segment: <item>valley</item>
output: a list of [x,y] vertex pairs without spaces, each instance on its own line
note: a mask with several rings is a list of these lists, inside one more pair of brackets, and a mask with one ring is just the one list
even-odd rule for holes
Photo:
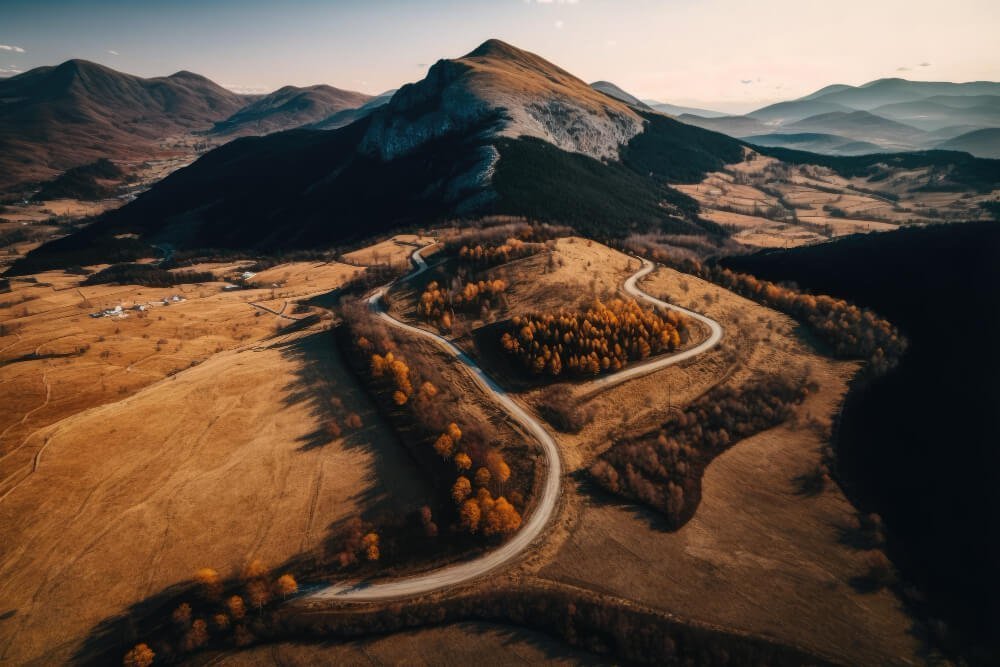
[[[994,637],[992,453],[993,295],[1000,166],[989,150],[1000,84],[880,79],[861,85],[837,84],[739,116],[633,95],[604,77],[591,84],[540,54],[492,37],[461,56],[419,63],[417,79],[390,89],[383,75],[391,50],[367,63],[331,38],[321,47],[342,54],[334,70],[304,59],[279,88],[262,60],[248,60],[273,92],[243,94],[189,71],[143,78],[80,57],[0,79],[0,613],[0,663],[18,665],[524,664],[841,665],[991,664],[1000,653]],[[342,86],[303,84],[315,71],[341,73]],[[568,3],[538,3],[537,12],[599,11]],[[607,39],[601,60],[611,62],[620,44]],[[27,49],[0,44],[4,57],[21,58]],[[628,82],[667,78],[642,71]]]

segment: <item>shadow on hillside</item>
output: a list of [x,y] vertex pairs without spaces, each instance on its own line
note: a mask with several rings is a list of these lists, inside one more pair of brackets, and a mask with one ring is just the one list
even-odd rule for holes
[[679,525],[675,525],[663,514],[643,504],[616,495],[598,485],[586,469],[581,469],[574,472],[569,476],[576,482],[578,492],[589,500],[596,507],[613,507],[629,513],[636,520],[645,523],[649,528],[662,532],[674,532],[684,525],[691,517],[684,518]]

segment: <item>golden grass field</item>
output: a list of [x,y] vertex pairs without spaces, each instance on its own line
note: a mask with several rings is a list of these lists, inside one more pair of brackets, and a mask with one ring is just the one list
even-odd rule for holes
[[[726,331],[722,345],[689,362],[596,393],[584,383],[564,383],[574,397],[595,414],[592,422],[579,434],[557,433],[566,472],[563,509],[545,545],[527,557],[521,574],[636,600],[686,618],[763,636],[850,664],[906,664],[920,661],[921,643],[910,634],[912,620],[892,591],[860,592],[853,583],[866,572],[865,553],[842,542],[857,513],[835,483],[816,495],[806,491],[802,480],[822,462],[823,431],[828,428],[858,364],[821,357],[801,337],[801,329],[792,319],[694,277],[662,267],[640,284],[648,293],[704,313],[720,322]],[[708,466],[703,482],[703,499],[693,519],[676,533],[666,532],[653,512],[583,490],[574,474],[587,468],[616,436],[651,429],[663,421],[671,406],[677,409],[720,383],[742,383],[758,373],[809,374],[821,388],[798,408],[795,420],[738,443]],[[588,306],[595,297],[609,299],[639,266],[639,261],[587,239],[567,238],[556,240],[551,262],[544,252],[491,270],[509,279],[508,306],[502,316]],[[400,288],[393,303],[396,316],[411,314],[416,290]],[[517,392],[523,401],[534,406],[558,384]],[[467,347],[472,342],[460,335],[459,342]],[[485,324],[473,319],[470,329]]]
[[[668,368],[592,397],[597,418],[577,436],[559,435],[569,473],[588,466],[616,433],[651,427],[663,420],[668,404],[683,404],[719,382],[740,383],[754,372],[798,372],[807,367],[821,389],[798,408],[798,419],[739,442],[709,465],[703,480],[703,499],[692,521],[673,534],[663,531],[655,513],[626,504],[591,496],[567,479],[567,510],[553,540],[529,568],[536,576],[640,601],[685,617],[765,636],[841,661],[856,664],[916,663],[920,645],[909,632],[912,621],[892,592],[860,593],[851,581],[865,572],[864,553],[841,543],[842,530],[851,524],[855,511],[836,484],[815,496],[802,491],[801,479],[820,463],[822,441],[810,421],[828,425],[858,365],[835,361],[816,354],[798,338],[796,324],[788,318],[696,278],[661,268],[641,285],[647,292],[703,312],[723,324],[727,334],[724,345],[683,366]],[[622,266],[620,255],[608,250],[602,266]]]
[[[253,557],[275,565],[321,546],[335,525],[353,516],[413,509],[429,492],[410,459],[341,362],[328,331],[329,315],[302,325],[296,302],[328,292],[361,269],[348,264],[299,262],[276,266],[253,277],[259,289],[224,291],[225,280],[246,266],[239,262],[189,267],[216,272],[220,282],[165,289],[104,285],[80,287],[80,276],[55,271],[12,283],[12,292],[0,296],[0,389],[11,407],[0,415],[0,523],[6,538],[0,550],[0,663],[65,662],[99,622],[209,566],[229,576]],[[582,383],[567,383],[574,398],[593,410],[594,418],[579,435],[556,433],[564,463],[563,502],[545,543],[525,556],[514,575],[578,586],[640,602],[676,615],[798,646],[835,661],[859,665],[919,662],[920,643],[910,633],[911,619],[889,590],[862,594],[851,582],[864,572],[864,555],[842,539],[856,512],[835,483],[816,495],[803,491],[800,478],[821,463],[822,428],[828,426],[858,364],[830,360],[812,351],[793,320],[695,278],[661,267],[640,285],[651,294],[708,314],[726,328],[722,345],[690,361],[597,393]],[[738,443],[708,465],[701,504],[692,520],[677,532],[665,532],[653,513],[586,490],[577,477],[616,436],[657,426],[668,413],[720,383],[740,383],[760,372],[808,373],[821,385],[790,422]],[[576,665],[592,659],[529,631],[473,622],[350,642],[264,646],[218,658],[228,664],[402,663],[456,664],[489,655],[499,664],[547,661]],[[497,268],[510,282],[508,314],[582,306],[615,294],[639,261],[584,238],[563,238],[552,250]],[[502,425],[504,418],[443,355],[423,343],[427,359],[440,360],[442,377],[473,398],[462,407],[463,418]],[[424,238],[406,236],[352,253],[349,262],[402,262]],[[88,317],[98,309],[158,301],[176,293],[186,300],[117,319]],[[324,425],[340,410],[358,411],[365,426],[338,439],[328,435]],[[534,406],[553,386],[518,391],[519,400]],[[406,313],[405,299],[393,298],[394,307]],[[505,442],[520,437],[501,428]]]
[[[16,280],[0,311],[6,335],[0,339],[0,386],[5,397],[0,443],[0,525],[5,538],[0,548],[0,662],[15,664],[38,661],[50,664],[67,661],[98,622],[169,586],[189,579],[196,568],[210,565],[228,577],[254,557],[275,566],[321,545],[339,522],[362,513],[409,510],[428,494],[396,439],[342,365],[324,319],[288,334],[293,321],[262,309],[293,311],[285,302],[329,291],[359,270],[348,265],[295,263],[260,273],[261,278],[284,283],[273,289],[223,292],[221,282],[164,289],[106,285],[79,287],[80,277],[54,272],[38,276],[39,284]],[[89,312],[120,303],[147,302],[176,293],[187,300],[131,314],[127,319],[89,318]],[[357,410],[365,426],[334,439],[324,429],[329,418]]]

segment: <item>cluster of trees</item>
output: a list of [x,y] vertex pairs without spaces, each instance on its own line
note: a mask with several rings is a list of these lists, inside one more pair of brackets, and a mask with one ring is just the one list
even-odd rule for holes
[[641,360],[658,353],[676,350],[688,336],[684,318],[672,310],[664,313],[640,306],[635,300],[613,299],[608,305],[598,301],[584,313],[561,312],[555,315],[533,315],[512,317],[509,329],[501,337],[502,350],[520,362],[525,369],[537,375],[594,375],[607,371],[618,371],[632,361]]
[[[477,534],[489,537],[508,534],[520,527],[521,517],[518,507],[523,507],[524,497],[521,488],[530,488],[530,473],[514,485],[512,468],[496,443],[495,434],[485,433],[482,425],[462,424],[454,412],[454,405],[460,401],[459,393],[442,378],[432,376],[433,370],[411,364],[390,332],[371,319],[364,310],[349,310],[348,318],[356,358],[369,360],[367,364],[358,364],[359,369],[365,371],[375,392],[390,409],[388,417],[405,425],[404,440],[416,458],[430,474],[432,482],[454,502],[443,504],[441,515],[452,532]],[[440,528],[428,506],[420,511],[420,521],[426,536],[436,536]],[[531,461],[520,461],[519,470],[531,470]]]
[[84,200],[98,200],[113,197],[116,189],[100,182],[120,179],[125,176],[121,169],[107,158],[101,158],[92,163],[71,168],[50,181],[43,183],[41,189],[32,197],[33,201],[43,201],[57,199],[72,198]]
[[679,257],[669,252],[647,247],[646,251],[652,258],[672,266],[678,270],[712,282],[744,297],[788,314],[808,324],[840,357],[865,359],[868,364],[868,372],[874,375],[881,375],[895,366],[907,348],[907,340],[890,322],[868,309],[855,306],[844,300],[824,295],[811,295],[794,288],[759,279],[749,274],[735,272],[717,265],[709,265],[687,257]]
[[669,419],[659,430],[634,438],[615,443],[590,469],[591,476],[608,491],[648,505],[665,514],[672,528],[678,528],[692,516],[700,498],[700,479],[707,464],[734,443],[783,422],[792,415],[794,406],[802,402],[814,386],[805,379],[795,380],[780,376],[767,376],[738,387],[727,386],[715,388]]
[[436,324],[445,331],[451,330],[456,310],[472,314],[478,314],[482,319],[486,319],[490,311],[502,298],[509,285],[503,280],[497,279],[466,282],[461,288],[449,289],[444,288],[436,281],[431,281],[426,287],[420,298],[418,312],[425,319]]
[[[505,483],[510,479],[511,471],[502,455],[496,451],[489,451],[485,458],[484,465],[478,467],[473,475],[460,474],[451,488],[451,496],[457,507],[459,528],[470,533],[482,532],[485,536],[502,535],[515,532],[520,526],[522,519],[514,504],[503,495],[494,496],[490,489],[491,485],[502,494]],[[467,471],[473,466],[463,467],[456,458],[456,465],[460,470]]]
[[824,295],[813,295],[757,278],[749,274],[738,273],[716,266],[702,267],[701,274],[696,274],[741,295],[805,321],[830,345],[839,357],[866,359],[871,372],[877,375],[885,372],[897,364],[907,346],[906,340],[893,325],[870,310],[857,307],[844,300]]
[[477,270],[484,269],[535,254],[543,248],[542,244],[534,243],[529,243],[517,238],[508,238],[502,243],[478,243],[474,245],[462,245],[458,252],[458,256],[460,263]]
[[218,280],[211,272],[181,271],[172,272],[153,264],[119,263],[110,266],[88,276],[81,284],[85,285],[106,284],[131,284],[152,287],[170,287],[182,284],[212,282]]
[[340,549],[336,555],[336,560],[341,568],[346,568],[361,562],[374,562],[379,560],[381,556],[380,545],[380,535],[374,525],[365,522],[358,516],[349,521],[339,536],[334,542],[339,543]]
[[390,633],[430,625],[436,626],[470,620],[502,623],[528,627],[560,638],[571,645],[609,658],[607,662],[623,662],[628,664],[725,666],[730,665],[771,665],[777,667],[824,663],[822,659],[762,637],[743,633],[732,633],[711,625],[688,621],[633,603],[625,603],[608,596],[550,582],[539,584],[524,579],[517,587],[496,586],[468,594],[451,596],[441,600],[418,600],[375,608],[358,605],[301,614],[290,610],[283,623],[290,637],[335,638],[345,639]]
[[203,648],[211,644],[245,646],[255,641],[256,635],[266,624],[263,610],[273,603],[284,600],[298,591],[298,585],[293,575],[286,573],[276,576],[259,559],[246,564],[238,579],[228,586],[217,571],[211,568],[201,568],[195,574],[191,601],[181,601],[171,610],[169,622],[159,624],[162,628],[158,636],[149,643],[138,643],[123,656],[124,667],[147,667],[157,660],[168,661]]

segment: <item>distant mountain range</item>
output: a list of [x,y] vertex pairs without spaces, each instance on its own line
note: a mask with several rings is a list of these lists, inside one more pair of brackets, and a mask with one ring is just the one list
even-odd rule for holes
[[323,127],[338,127],[358,119],[387,100],[383,96],[375,97],[322,85],[303,88],[287,86],[265,96],[238,95],[197,74],[182,71],[166,77],[141,78],[84,60],[71,60],[56,66],[40,67],[0,81],[0,191],[47,180],[71,168],[89,164],[100,158],[138,161],[190,152],[198,134],[211,144],[248,134],[257,135],[313,124]]
[[210,127],[213,122],[228,117],[247,104],[248,99],[229,91],[201,76],[188,72],[179,72],[170,76],[146,79],[129,75],[83,60],[71,60],[54,67],[40,67],[11,78],[0,80],[0,188],[6,188],[22,181],[46,179],[69,168],[86,164],[103,157],[118,159],[142,159],[159,150],[168,137]]
[[[10,270],[23,273],[50,267],[149,257],[152,245],[169,244],[178,249],[219,248],[266,251],[324,247],[357,241],[393,229],[431,225],[441,221],[501,214],[571,225],[584,234],[605,238],[650,233],[676,233],[722,240],[726,230],[700,217],[697,203],[668,184],[700,182],[707,173],[746,159],[747,143],[661,114],[612,84],[599,82],[592,86],[546,60],[498,40],[489,40],[462,58],[435,62],[423,80],[402,87],[386,101],[369,100],[352,123],[328,132],[307,127],[229,142],[159,182],[129,205],[106,214],[85,229],[36,249]],[[893,156],[899,168],[932,167],[936,186],[952,186],[951,177],[976,180],[976,187],[992,188],[1000,178],[1000,166],[961,153],[934,153]],[[768,154],[799,164],[818,164],[860,176],[869,173],[875,162],[772,148]],[[824,122],[846,132],[909,131],[870,113],[834,111]],[[833,135],[802,131],[783,138],[790,147],[841,141]],[[796,123],[820,124],[807,118]]]
[[831,85],[799,99],[770,105],[742,116],[689,113],[679,116],[685,122],[741,138],[762,146],[790,146],[794,144],[805,149],[834,154],[859,154],[873,151],[891,151],[962,147],[978,157],[1000,158],[997,143],[988,139],[995,133],[985,131],[1000,127],[1000,83],[990,82],[955,83],[910,81],[896,78],[878,80],[859,86]]
[[252,102],[225,120],[216,123],[212,133],[223,135],[267,134],[273,132],[321,122],[338,113],[359,108],[372,100],[372,96],[357,92],[343,90],[327,85],[317,85],[306,87],[285,86]]

